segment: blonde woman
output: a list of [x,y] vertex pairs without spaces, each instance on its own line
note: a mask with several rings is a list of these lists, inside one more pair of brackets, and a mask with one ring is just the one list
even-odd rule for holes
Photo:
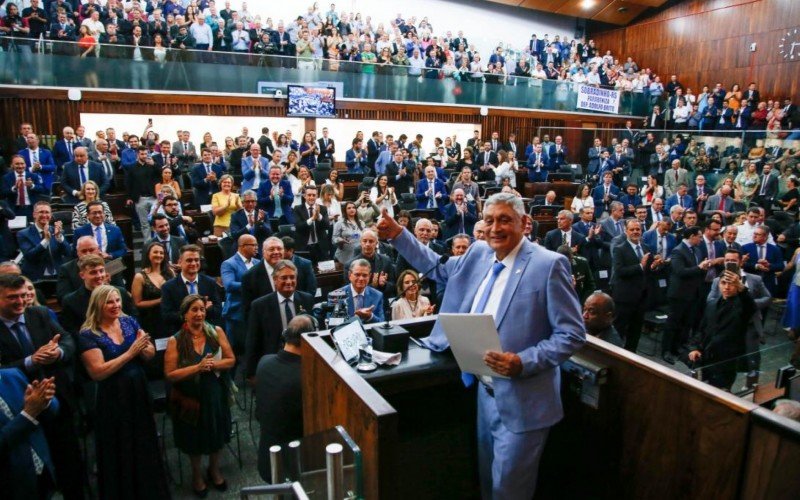
[[[197,496],[204,497],[208,491],[207,480],[217,491],[226,491],[227,484],[219,469],[219,453],[231,437],[231,417],[229,399],[231,384],[228,372],[234,365],[235,357],[224,331],[206,321],[206,302],[202,296],[194,294],[184,298],[180,307],[183,328],[168,339],[164,362],[164,375],[172,385],[170,400],[172,408],[173,430],[176,447],[190,456],[192,471],[192,488]],[[203,454],[210,456],[207,471],[202,471],[201,462]]]
[[[81,201],[73,207],[72,226],[73,231],[82,226],[88,223],[87,213],[87,206],[90,202],[99,200],[99,187],[94,181],[88,180],[81,187],[78,197]],[[103,207],[106,223],[115,224],[114,218],[109,206],[105,201],[101,201]]]
[[219,179],[220,191],[212,195],[212,212],[214,216],[214,223],[213,230],[214,236],[220,237],[230,229],[231,214],[244,207],[238,194],[232,192],[233,184],[233,177],[227,173]]
[[415,318],[433,314],[435,306],[431,305],[428,298],[420,294],[419,277],[415,271],[409,269],[402,272],[399,276],[396,283],[398,300],[396,300],[392,306],[392,320]]
[[165,499],[170,497],[160,453],[147,378],[144,369],[145,363],[155,355],[155,349],[148,334],[141,329],[137,321],[123,313],[120,293],[116,287],[102,284],[92,291],[85,321],[77,338],[82,361],[90,377],[98,383],[95,401],[95,438],[99,498],[129,498],[134,490],[140,498]]

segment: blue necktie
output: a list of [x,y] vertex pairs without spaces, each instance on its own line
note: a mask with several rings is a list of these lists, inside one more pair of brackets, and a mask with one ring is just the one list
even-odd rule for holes
[[359,294],[354,297],[354,310],[358,310],[363,308],[363,294]]
[[[492,267],[491,274],[488,281],[478,302],[474,311],[477,314],[483,313],[492,291],[492,289],[499,275],[506,266],[501,262],[495,261]],[[466,387],[470,387],[474,382],[475,378],[474,375],[467,373],[461,373],[462,381]]]
[[195,281],[193,281],[188,283],[189,285],[189,293],[192,295],[197,294],[197,286]]
[[95,235],[97,243],[102,251],[103,245],[102,228],[103,227],[99,226],[95,228]]
[[11,328],[14,332],[21,347],[24,358],[32,355],[35,351],[34,347],[24,324],[25,323],[17,322]]
[[79,170],[80,178],[81,185],[85,184],[85,183],[87,180],[85,171],[84,166],[79,166]]

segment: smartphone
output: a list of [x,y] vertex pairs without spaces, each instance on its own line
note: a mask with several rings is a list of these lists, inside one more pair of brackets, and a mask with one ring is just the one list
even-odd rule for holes
[[725,270],[733,272],[733,273],[738,275],[740,272],[739,264],[732,262],[726,262],[724,266]]

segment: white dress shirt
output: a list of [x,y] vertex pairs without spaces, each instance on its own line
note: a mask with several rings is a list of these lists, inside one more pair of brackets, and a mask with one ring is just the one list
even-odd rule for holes
[[[502,296],[512,272],[517,272],[514,268],[515,260],[524,241],[523,237],[515,248],[501,261],[505,266],[496,279],[483,312],[485,314],[491,314],[497,322],[497,314]],[[474,312],[490,278],[492,273],[491,264],[487,273],[479,286],[469,312]],[[492,263],[496,261],[495,255],[491,257]]]

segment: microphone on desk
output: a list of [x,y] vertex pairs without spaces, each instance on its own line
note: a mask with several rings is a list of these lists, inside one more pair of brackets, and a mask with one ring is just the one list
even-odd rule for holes
[[[434,265],[424,272],[419,274],[420,278],[424,277],[425,275],[434,270],[448,261],[451,255],[445,254],[440,257]],[[408,288],[413,285],[413,284],[408,287],[404,287],[398,295],[394,298],[390,300],[388,304],[389,308],[397,301],[403,297]],[[391,330],[392,326],[389,319],[387,318],[384,323],[377,327],[385,330]]]

